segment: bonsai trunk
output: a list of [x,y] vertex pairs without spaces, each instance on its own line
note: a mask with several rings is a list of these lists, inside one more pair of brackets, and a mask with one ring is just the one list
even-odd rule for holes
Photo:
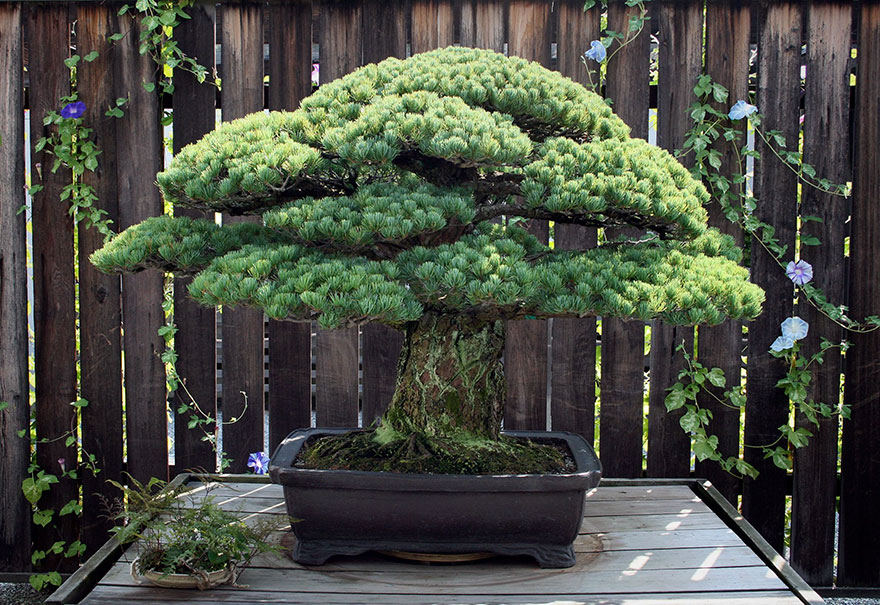
[[499,435],[505,395],[505,384],[501,359],[504,348],[504,321],[482,321],[464,316],[427,313],[419,321],[408,324],[398,364],[397,386],[389,408],[383,418],[383,426],[405,435],[441,436],[465,433],[480,438],[497,439]]

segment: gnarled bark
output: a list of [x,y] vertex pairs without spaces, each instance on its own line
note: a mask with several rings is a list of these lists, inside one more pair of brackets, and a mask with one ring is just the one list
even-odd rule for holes
[[483,322],[466,316],[428,313],[408,326],[398,365],[398,382],[391,404],[382,421],[399,433],[419,433],[431,436],[462,432],[496,440],[499,436],[504,400],[504,378],[501,360],[504,347],[504,324],[500,321]]

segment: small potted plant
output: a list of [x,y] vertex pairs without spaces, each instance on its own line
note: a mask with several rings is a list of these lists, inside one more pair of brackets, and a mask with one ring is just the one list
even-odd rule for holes
[[123,491],[125,506],[119,503],[113,517],[123,523],[110,530],[121,544],[136,543],[136,557],[131,563],[131,576],[139,583],[145,579],[161,587],[207,589],[226,584],[235,584],[239,574],[255,555],[266,552],[277,552],[280,548],[267,541],[271,532],[280,529],[278,521],[266,518],[245,522],[233,511],[225,510],[210,496],[209,487],[193,491],[186,485],[168,488],[165,482],[154,478],[144,485],[129,476],[129,486],[110,480],[111,484]]
[[[597,94],[537,64],[485,50],[450,48],[367,66],[322,87],[293,112],[258,113],[223,125],[180,152],[157,182],[170,203],[219,213],[260,215],[261,222],[218,225],[213,221],[161,215],[129,228],[93,255],[92,261],[104,271],[136,271],[149,268],[195,274],[188,293],[202,305],[253,305],[275,320],[316,321],[324,330],[380,322],[404,331],[395,392],[378,426],[362,431],[312,430],[292,435],[275,454],[269,475],[285,485],[289,514],[304,519],[293,528],[298,538],[294,559],[318,564],[331,555],[377,548],[435,552],[485,551],[533,555],[543,566],[572,566],[585,489],[599,482],[599,466],[588,443],[574,435],[503,434],[505,320],[598,316],[663,320],[672,324],[717,324],[727,317],[745,319],[759,314],[764,292],[750,282],[734,241],[707,226],[707,189],[667,152],[629,135],[629,129]],[[638,227],[637,237],[601,238],[598,248],[562,251],[540,241],[523,226],[528,219],[597,227]]]

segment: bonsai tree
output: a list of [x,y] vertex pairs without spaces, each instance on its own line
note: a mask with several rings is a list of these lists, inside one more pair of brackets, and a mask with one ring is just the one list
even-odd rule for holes
[[[608,316],[646,320],[658,317],[671,324],[717,324],[725,318],[751,318],[759,314],[764,292],[749,282],[733,240],[707,227],[708,192],[668,152],[628,136],[629,129],[598,96],[559,74],[531,62],[483,50],[450,48],[366,66],[322,87],[294,112],[257,113],[225,124],[180,152],[157,180],[165,199],[174,205],[232,214],[262,216],[261,223],[218,225],[213,221],[167,216],[153,217],[120,233],[91,259],[103,271],[137,271],[148,268],[195,275],[188,292],[201,305],[245,305],[260,308],[272,319],[316,322],[327,330],[378,321],[405,331],[395,394],[377,430],[325,449],[342,457],[399,454],[405,467],[415,460],[458,460],[451,466],[472,465],[473,451],[489,452],[506,461],[517,456],[499,436],[504,398],[502,363],[505,319]],[[557,250],[538,241],[519,223],[527,218],[597,227],[635,226],[643,231],[639,238],[604,241],[591,250]],[[435,471],[420,462],[411,468]]]

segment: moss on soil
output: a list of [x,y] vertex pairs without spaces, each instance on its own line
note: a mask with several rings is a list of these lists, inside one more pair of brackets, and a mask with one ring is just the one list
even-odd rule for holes
[[388,441],[375,439],[376,431],[372,429],[308,440],[295,463],[302,468],[442,474],[557,474],[575,472],[575,465],[562,441],[540,444],[528,440],[503,436],[497,440],[480,439],[464,434],[449,436],[427,437],[417,433]]

